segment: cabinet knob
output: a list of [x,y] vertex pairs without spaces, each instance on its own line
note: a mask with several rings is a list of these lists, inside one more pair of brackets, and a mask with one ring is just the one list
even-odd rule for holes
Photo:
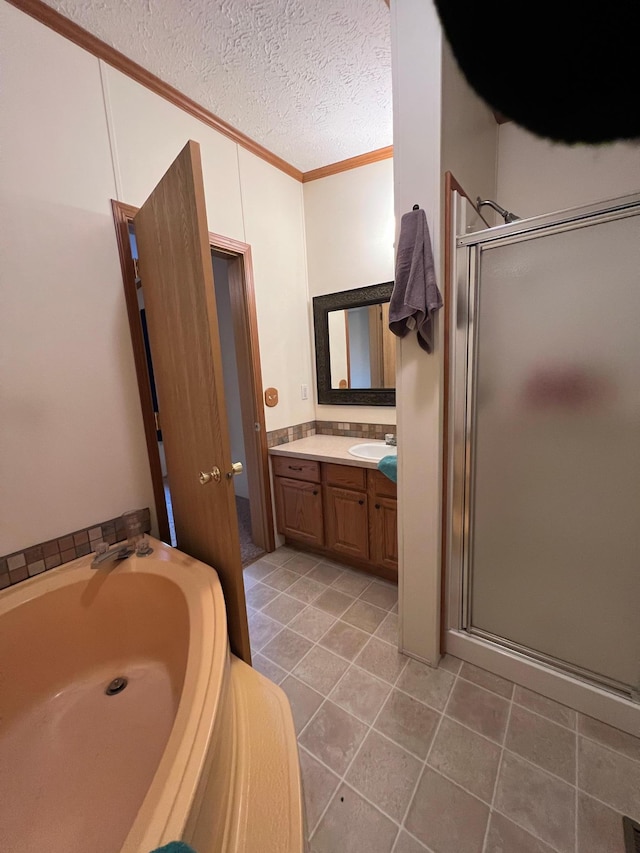
[[318,495],[318,490],[313,490],[313,495],[316,496]]
[[375,508],[376,510],[380,509],[380,504],[375,504]]
[[363,505],[365,500],[361,499],[358,501],[359,505]]

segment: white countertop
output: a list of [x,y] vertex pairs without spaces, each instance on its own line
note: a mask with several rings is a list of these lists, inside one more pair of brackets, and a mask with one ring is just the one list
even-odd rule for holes
[[348,453],[348,449],[354,445],[366,443],[384,445],[384,441],[363,438],[316,434],[312,436],[270,448],[268,452],[272,455],[305,458],[328,462],[332,462],[373,469],[377,468],[378,460],[358,458]]

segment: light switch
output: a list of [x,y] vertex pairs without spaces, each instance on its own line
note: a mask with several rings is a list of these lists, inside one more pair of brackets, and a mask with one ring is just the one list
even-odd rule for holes
[[308,398],[308,385],[306,384],[301,384],[301,399],[303,400],[307,400]]

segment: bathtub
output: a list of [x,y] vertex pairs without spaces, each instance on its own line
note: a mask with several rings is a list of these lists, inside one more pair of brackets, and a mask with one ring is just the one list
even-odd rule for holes
[[295,732],[285,693],[229,652],[224,601],[217,574],[211,568],[153,539],[154,554],[90,569],[91,554],[0,592],[0,850],[11,853],[146,853],[172,840],[183,839],[199,853],[303,853],[304,833],[300,777]]

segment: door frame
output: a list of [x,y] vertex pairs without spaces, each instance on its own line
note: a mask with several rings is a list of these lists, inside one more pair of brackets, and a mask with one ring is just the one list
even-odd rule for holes
[[[262,381],[251,245],[209,231],[209,246],[215,255],[228,261],[228,279],[235,340],[250,501],[253,540],[268,553],[275,549],[275,541],[264,407],[262,403]],[[139,392],[160,537],[169,543],[170,535],[148,367],[137,299],[136,270],[130,247],[129,227],[138,211],[137,207],[112,199],[111,204],[115,227]]]

